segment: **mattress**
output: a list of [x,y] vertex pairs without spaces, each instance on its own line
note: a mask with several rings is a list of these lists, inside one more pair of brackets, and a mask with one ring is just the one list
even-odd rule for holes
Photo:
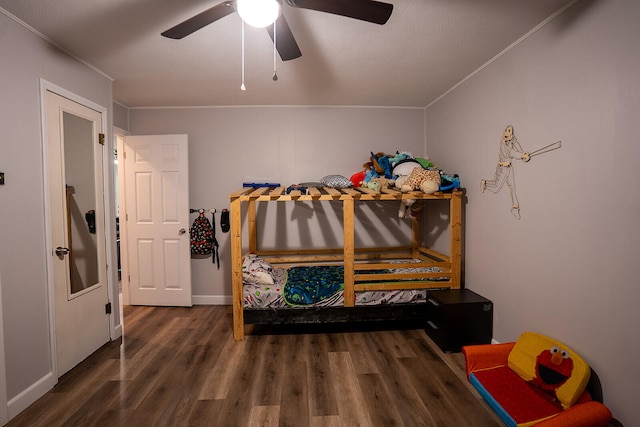
[[[344,306],[344,290],[343,283],[344,271],[342,266],[311,266],[307,267],[274,268],[269,272],[274,283],[243,283],[243,299],[245,308],[274,308],[339,307]],[[409,289],[401,290],[355,291],[355,306],[425,302],[427,289]],[[387,269],[383,273],[434,272],[443,271],[436,267]],[[430,281],[445,280],[436,278]]]

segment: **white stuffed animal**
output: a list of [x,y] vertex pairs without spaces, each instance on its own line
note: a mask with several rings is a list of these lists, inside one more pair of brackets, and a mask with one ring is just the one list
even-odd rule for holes
[[402,199],[401,202],[398,214],[399,219],[400,218],[410,218],[411,208],[416,202],[416,199]]

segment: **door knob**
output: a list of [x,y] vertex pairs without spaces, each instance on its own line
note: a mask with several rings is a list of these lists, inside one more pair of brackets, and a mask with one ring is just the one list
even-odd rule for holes
[[186,229],[185,228],[181,228],[178,233],[180,234],[178,235],[182,235],[186,233]]
[[60,247],[60,246],[55,249],[55,254],[60,257],[62,257],[65,255],[69,254],[69,249],[64,247]]

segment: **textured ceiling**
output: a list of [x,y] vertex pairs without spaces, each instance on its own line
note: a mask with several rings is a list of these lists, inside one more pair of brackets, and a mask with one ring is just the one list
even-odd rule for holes
[[29,26],[66,51],[114,79],[113,92],[115,100],[129,107],[156,106],[273,105],[353,105],[425,107],[467,76],[573,0],[388,0],[395,6],[391,18],[382,26],[330,14],[283,5],[283,12],[302,52],[302,58],[286,62],[276,61],[278,81],[272,79],[274,63],[273,44],[265,29],[245,28],[245,91],[240,90],[242,72],[241,37],[241,19],[234,13],[181,40],[168,39],[160,36],[161,32],[219,2],[198,0],[0,0],[0,7]]

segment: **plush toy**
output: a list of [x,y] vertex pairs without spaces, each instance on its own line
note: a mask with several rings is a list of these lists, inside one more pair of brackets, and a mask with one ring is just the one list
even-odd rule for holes
[[375,153],[371,152],[370,160],[373,165],[373,169],[381,176],[383,176],[388,179],[392,179],[392,168],[389,156],[386,155],[382,152]]
[[354,187],[358,187],[362,186],[366,176],[366,170],[362,170],[362,171],[354,173],[350,178],[351,182],[352,182]]
[[433,194],[439,190],[441,181],[440,172],[436,170],[431,170],[419,168],[414,168],[401,187],[401,192],[408,192],[416,190],[420,190],[426,194]]
[[384,169],[383,168],[379,163],[378,159],[383,157],[386,155],[382,152],[375,153],[371,152],[370,155],[370,162],[372,163],[372,167],[375,171],[375,172],[379,174],[383,174],[384,173]]
[[376,191],[381,191],[385,189],[394,184],[394,181],[383,177],[375,177],[368,180],[363,186]]
[[454,174],[453,176],[449,175],[442,171],[440,171],[441,178],[440,191],[450,191],[460,188],[460,179],[458,175]]
[[417,217],[422,211],[424,206],[422,202],[415,199],[403,199],[401,201],[400,208],[398,214],[399,218],[404,218]]
[[403,199],[401,201],[399,210],[398,215],[399,218],[409,218],[410,216],[410,208],[416,203],[416,199]]
[[406,182],[408,178],[408,175],[400,175],[402,176],[398,176],[395,180],[395,187],[401,190],[403,186]]
[[361,184],[359,185],[364,186],[366,186],[371,179],[378,178],[379,176],[377,172],[372,168],[366,171],[365,176]]
[[385,156],[384,156],[378,159],[379,166],[380,165],[383,169],[385,178],[390,179],[392,178],[392,169],[389,157]]
[[393,167],[401,161],[404,160],[409,159],[413,159],[413,155],[409,152],[405,152],[397,151],[395,155],[396,156],[391,157],[390,160],[391,166]]
[[409,176],[413,169],[417,167],[422,169],[423,167],[417,160],[413,159],[406,159],[398,162],[394,165],[392,169],[392,173],[396,178],[402,176]]
[[414,159],[419,162],[423,168],[434,169],[436,165],[427,158],[422,158],[419,157]]

